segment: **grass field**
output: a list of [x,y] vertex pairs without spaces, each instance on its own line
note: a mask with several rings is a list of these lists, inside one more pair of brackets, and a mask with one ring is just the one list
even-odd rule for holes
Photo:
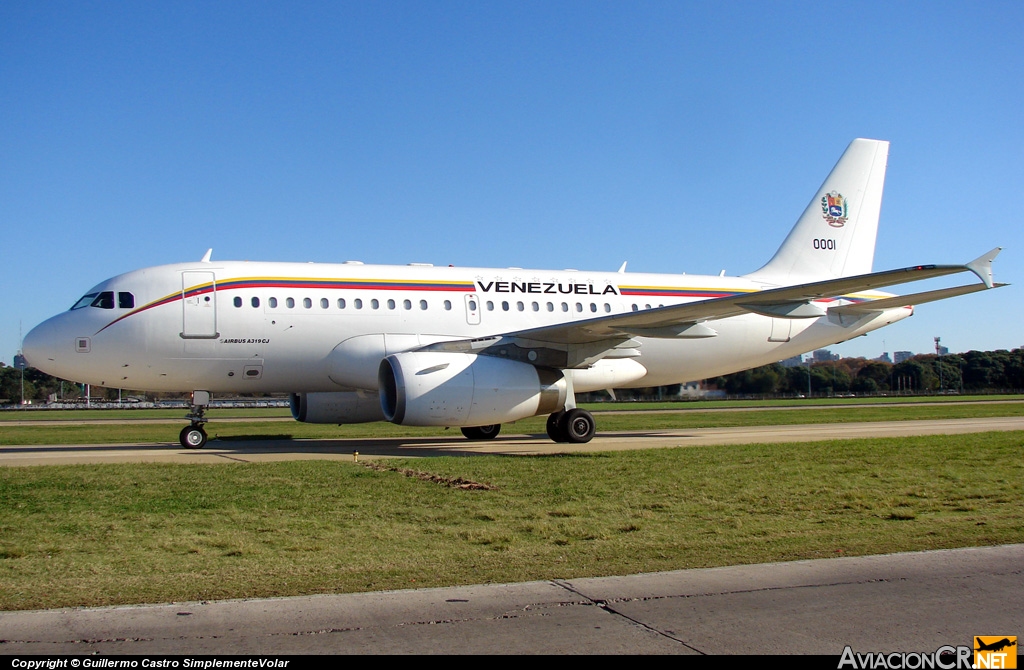
[[[382,465],[431,473],[440,483],[358,463],[330,461],[203,465],[131,464],[0,468],[0,606],[1,610],[326,593],[621,574],[682,568],[1024,542],[1023,432],[937,437],[652,450],[583,455],[450,457],[381,461]],[[463,490],[442,483],[456,478],[488,484],[490,490]]]

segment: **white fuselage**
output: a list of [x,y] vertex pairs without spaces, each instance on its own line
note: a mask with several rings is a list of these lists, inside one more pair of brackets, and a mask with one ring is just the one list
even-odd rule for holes
[[[378,365],[384,356],[438,342],[492,336],[544,326],[760,290],[768,287],[745,278],[549,270],[249,262],[200,262],[148,268],[113,277],[88,292],[98,296],[44,322],[25,339],[25,351],[30,364],[58,377],[97,385],[155,391],[206,390],[221,393],[274,392],[310,393],[356,389],[376,390]],[[871,314],[852,322],[830,317],[791,319],[749,314],[707,322],[716,335],[699,338],[635,338],[634,355],[601,359],[588,369],[572,371],[575,391],[662,385],[707,378],[777,361],[857,336],[911,315],[912,308],[904,307]],[[821,302],[824,308],[845,304],[843,298]],[[856,296],[877,298],[888,294],[873,292]]]

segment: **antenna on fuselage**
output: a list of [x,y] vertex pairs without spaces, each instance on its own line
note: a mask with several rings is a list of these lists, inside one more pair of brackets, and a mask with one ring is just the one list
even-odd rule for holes
[[202,258],[200,262],[203,263],[207,263],[211,262],[212,250],[212,248],[209,248],[206,252]]
[[624,261],[622,265],[620,267],[617,272],[620,273],[625,273],[627,264],[628,261]]

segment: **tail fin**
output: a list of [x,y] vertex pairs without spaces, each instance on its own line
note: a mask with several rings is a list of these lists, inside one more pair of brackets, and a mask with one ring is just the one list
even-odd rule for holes
[[871,273],[889,146],[889,142],[869,139],[855,139],[848,147],[777,252],[765,266],[747,276],[758,281],[782,285]]

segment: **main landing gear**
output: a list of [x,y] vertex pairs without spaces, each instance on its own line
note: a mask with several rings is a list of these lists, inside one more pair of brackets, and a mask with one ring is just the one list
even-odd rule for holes
[[548,418],[546,426],[548,436],[557,443],[587,443],[593,438],[596,428],[595,420],[588,411],[578,408],[573,408],[551,414]]
[[204,447],[208,440],[207,434],[203,427],[206,422],[205,413],[210,401],[210,393],[206,391],[193,391],[190,406],[190,412],[184,417],[190,420],[190,425],[182,429],[179,435],[180,444],[186,449],[200,449]]

